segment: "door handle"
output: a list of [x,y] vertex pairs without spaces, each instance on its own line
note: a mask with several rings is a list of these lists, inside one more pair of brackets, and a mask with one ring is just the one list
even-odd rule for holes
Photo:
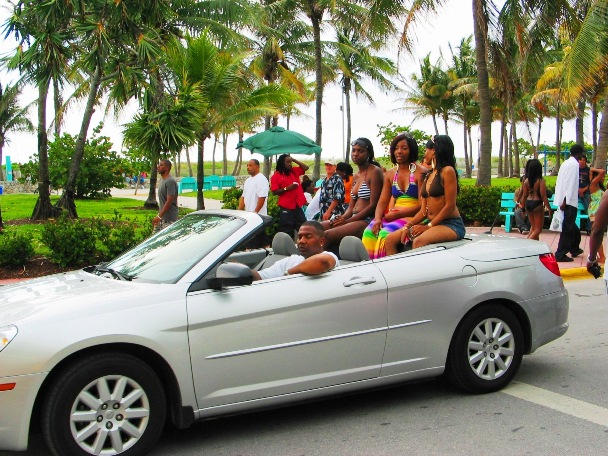
[[349,287],[355,285],[361,284],[362,285],[366,285],[375,283],[376,281],[375,277],[354,277],[349,280],[344,282],[343,285],[345,287]]

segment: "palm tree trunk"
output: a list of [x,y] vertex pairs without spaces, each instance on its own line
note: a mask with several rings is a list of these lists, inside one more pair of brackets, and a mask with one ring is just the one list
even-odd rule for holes
[[225,129],[222,132],[222,158],[223,162],[222,171],[222,175],[226,176],[228,173],[228,168],[227,147],[227,139],[228,135]]
[[346,130],[345,161],[348,164],[350,160],[350,155],[352,127],[351,107],[350,100],[350,84],[349,82],[348,90],[344,92],[345,96],[345,104],[347,124]]
[[[212,174],[216,175],[216,163],[215,156],[218,142],[217,135],[214,135],[214,142],[212,154]],[[201,165],[200,161],[199,163],[199,167]]]
[[558,173],[561,161],[561,144],[560,125],[561,121],[560,120],[561,116],[560,111],[560,107],[559,102],[556,109],[556,163],[552,174],[555,175]]
[[593,155],[593,159],[592,163],[593,163],[595,167],[601,167],[605,163],[598,160],[598,145],[597,141],[598,125],[597,121],[598,119],[597,102],[593,101],[591,104],[592,135]]
[[500,144],[499,149],[498,164],[497,177],[503,177],[505,173],[504,174],[503,167],[503,159],[504,145],[505,123],[505,113],[503,108],[501,123],[501,127]]
[[513,155],[514,161],[513,159],[514,164],[513,171],[510,176],[520,176],[520,166],[519,147],[517,139],[516,118],[516,110],[513,105],[510,110],[511,114],[512,135]]
[[203,193],[204,173],[204,142],[207,134],[203,132],[199,134],[198,145],[198,156],[197,179],[197,210],[204,210],[205,208],[204,197]]
[[538,155],[540,146],[542,122],[542,117],[539,117],[538,122],[538,128],[537,139],[535,149],[535,157],[533,158],[538,158]]
[[489,77],[487,65],[487,52],[486,48],[487,38],[487,26],[483,10],[484,0],[473,0],[472,4],[477,72],[479,105],[480,109],[480,130],[481,134],[480,155],[480,160],[476,185],[479,186],[491,186],[491,153],[492,149],[491,130],[492,119],[490,91],[489,86]]
[[[144,208],[159,208],[159,204],[157,200],[156,194],[157,172],[157,165],[160,155],[159,151],[155,151],[153,155],[152,164],[150,172],[149,181],[149,188],[148,197],[144,204]],[[137,189],[137,183],[136,186]]]
[[576,133],[576,143],[584,147],[584,115],[586,104],[585,99],[580,99],[577,104],[575,125]]
[[63,118],[63,109],[62,90],[59,84],[58,78],[54,77],[52,80],[53,82],[54,104],[55,115],[54,118],[54,130],[55,138],[59,138],[61,134],[61,125]]
[[467,142],[468,136],[468,126],[465,119],[465,121],[463,124],[463,136],[465,148],[464,154],[465,162],[465,175],[468,179],[470,176],[470,164],[468,158],[468,146],[467,148],[468,140]]
[[[316,107],[315,111],[316,119],[316,128],[315,141],[320,147],[322,144],[322,118],[323,88],[323,81],[322,66],[323,60],[322,52],[320,23],[322,19],[322,15],[323,11],[318,11],[318,6],[316,0],[308,0],[309,6],[309,16],[311,20],[313,28],[314,46],[315,57]],[[319,180],[320,174],[320,153],[315,154],[313,173],[312,177],[313,181]]]
[[63,194],[55,206],[66,209],[70,218],[78,218],[74,200],[76,191],[76,183],[80,167],[84,153],[88,130],[94,110],[96,100],[101,81],[102,69],[98,64],[91,79],[89,93],[86,106],[83,115],[80,131],[75,146],[68,177]]
[[186,151],[186,156],[187,164],[189,172],[189,177],[193,177],[193,173],[192,166],[190,158],[189,148],[187,148]]
[[599,131],[599,141],[597,147],[596,160],[596,164],[603,168],[605,165],[607,159],[608,141],[608,95],[605,100],[604,105],[602,111],[602,117],[600,122]]
[[505,176],[509,176],[509,135],[507,131],[507,127],[506,118],[505,119],[503,135],[504,159],[503,177]]
[[38,147],[39,171],[38,182],[38,197],[31,218],[33,220],[45,220],[54,217],[60,213],[61,209],[53,207],[51,203],[49,190],[50,184],[48,157],[48,140],[46,126],[46,103],[49,85],[49,80],[39,84],[38,109],[38,129],[37,133]]

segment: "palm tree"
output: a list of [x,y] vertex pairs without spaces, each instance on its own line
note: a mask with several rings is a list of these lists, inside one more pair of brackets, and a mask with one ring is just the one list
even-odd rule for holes
[[608,93],[605,89],[605,82],[608,76],[608,63],[605,58],[608,53],[608,12],[605,1],[596,0],[591,1],[586,15],[582,21],[579,32],[573,42],[570,51],[564,58],[564,80],[563,87],[574,97],[593,96],[598,93],[604,93],[605,97],[599,129],[599,137],[594,165],[602,167],[606,163],[608,146]]
[[351,92],[356,95],[362,95],[370,104],[375,103],[372,97],[363,86],[363,80],[367,78],[371,80],[380,87],[388,91],[396,90],[397,86],[388,78],[397,74],[397,69],[395,64],[391,59],[379,56],[372,53],[380,48],[382,44],[361,35],[355,28],[336,29],[337,37],[336,43],[332,43],[335,48],[336,63],[340,76],[340,85],[345,98],[346,120],[347,118],[345,161],[349,162],[351,135],[351,119],[350,100]]
[[62,2],[30,2],[26,0],[19,0],[14,8],[12,16],[8,19],[4,27],[6,35],[14,35],[18,43],[15,53],[7,60],[7,68],[19,70],[24,81],[34,84],[38,89],[38,115],[37,126],[39,167],[38,186],[38,198],[32,214],[32,220],[43,220],[56,216],[59,212],[51,205],[49,187],[50,183],[48,163],[48,145],[46,111],[48,90],[51,80],[62,80],[72,58],[72,42],[74,35],[73,30],[69,25],[70,7]]
[[477,88],[476,70],[474,56],[474,51],[471,45],[472,36],[461,40],[460,44],[457,48],[458,54],[450,47],[452,58],[452,65],[448,70],[448,75],[451,81],[447,87],[451,90],[455,102],[454,105],[453,114],[462,121],[463,127],[464,152],[465,158],[465,173],[466,177],[471,177],[473,160],[472,161],[471,132],[471,128],[472,124],[476,123],[479,116],[479,109],[478,105],[474,100]]
[[[71,217],[77,217],[74,199],[76,182],[83,155],[90,122],[98,99],[104,88],[112,87],[111,94],[113,99],[121,101],[137,94],[144,81],[141,67],[148,67],[153,74],[158,74],[158,65],[153,63],[162,61],[162,45],[177,33],[173,23],[176,19],[172,0],[158,0],[154,2],[135,2],[126,6],[121,1],[111,5],[106,2],[94,2],[82,11],[75,11],[72,20],[72,25],[78,32],[78,42],[81,53],[77,62],[77,68],[87,76],[82,92],[87,98],[80,129],[63,195],[56,205],[65,209]],[[147,82],[152,86],[161,79],[153,77]],[[162,93],[162,83],[155,93]],[[185,1],[178,1],[178,5],[183,5]]]
[[[19,105],[19,97],[21,94],[22,88],[20,84],[8,85],[3,89],[0,83],[0,165],[3,161],[3,151],[4,145],[10,142],[8,135],[12,132],[17,132],[21,131],[30,132],[34,131],[34,126],[27,116],[28,106],[22,108]],[[2,167],[0,166],[0,181],[5,179]]]
[[420,75],[412,74],[411,78],[413,85],[407,85],[405,104],[406,109],[412,110],[415,114],[414,119],[431,116],[434,126],[435,134],[439,134],[437,118],[442,117],[443,106],[443,102],[445,98],[452,95],[448,88],[448,75],[441,67],[441,62],[440,58],[435,64],[430,64],[430,54],[427,54],[420,63]]
[[185,45],[177,42],[167,53],[170,68],[175,76],[175,80],[178,87],[196,83],[200,85],[200,92],[205,104],[205,108],[199,121],[196,133],[198,149],[197,192],[197,209],[204,209],[203,185],[204,179],[204,142],[214,133],[236,122],[246,123],[268,114],[274,115],[280,111],[279,107],[295,97],[294,93],[277,85],[266,85],[256,88],[250,85],[245,75],[246,69],[243,63],[247,57],[247,53],[233,49],[223,51],[216,46],[206,32],[198,38],[188,38]]
[[182,86],[175,97],[166,93],[156,111],[144,111],[136,115],[133,121],[127,124],[124,131],[124,139],[127,144],[147,152],[149,161],[155,165],[160,158],[167,158],[194,144],[196,140],[195,132],[198,127],[198,123],[206,108],[200,88],[197,84]]

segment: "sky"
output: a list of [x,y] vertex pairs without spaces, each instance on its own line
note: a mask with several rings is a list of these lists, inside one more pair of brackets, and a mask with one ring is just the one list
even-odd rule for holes
[[[416,42],[413,55],[403,55],[399,60],[399,73],[407,78],[418,71],[420,61],[430,52],[434,64],[442,52],[445,61],[452,59],[448,43],[455,49],[463,38],[473,34],[471,2],[462,0],[451,0],[437,15],[432,17],[424,24],[420,24],[415,28]],[[386,125],[391,122],[396,125],[408,126],[434,134],[434,129],[431,118],[413,120],[413,115],[401,109],[398,100],[404,95],[384,93],[368,81],[364,85],[375,101],[374,106],[361,99],[351,98],[352,138],[367,137],[373,142],[377,156],[387,155],[378,138],[378,125]],[[343,124],[341,92],[336,85],[330,85],[324,90],[322,152],[321,159],[343,159],[345,129]],[[101,113],[104,109],[98,106],[88,133],[103,120],[104,126],[101,134],[111,137],[116,151],[122,151],[121,125],[129,122],[136,109],[135,104],[116,119],[111,115],[103,119]],[[13,133],[8,136],[9,143],[5,145],[3,155],[10,156],[13,163],[26,162],[37,150],[36,134]],[[291,118],[290,129],[315,139],[314,103],[303,109],[308,118]],[[63,131],[75,135],[79,130],[84,102],[70,107]],[[456,147],[456,156],[464,157],[464,152],[461,125],[450,122],[448,128]],[[541,131],[541,142],[554,143],[554,133],[553,122],[546,122]],[[493,156],[498,154],[500,126],[496,121],[492,131],[493,145]],[[227,148],[230,160],[235,158],[238,138],[234,135],[228,138]],[[14,40],[0,37],[0,56],[14,48]],[[30,86],[24,92],[21,102],[25,104],[36,99],[37,91]],[[3,86],[16,79],[17,75],[2,71],[0,77]],[[243,149],[243,159],[256,158],[261,159],[261,155]],[[567,125],[564,130],[564,140],[574,139],[573,129]],[[206,161],[211,159],[212,141],[208,140],[206,147]],[[387,56],[397,61],[397,50],[386,51]],[[36,107],[30,109],[30,119],[36,124]],[[6,10],[0,8],[0,22],[4,22],[7,16]],[[520,137],[528,137],[526,132],[521,126],[517,131]],[[191,159],[196,159],[196,148],[192,147],[190,154]],[[221,145],[218,145],[216,160],[221,160]],[[285,127],[286,120],[282,117],[278,124]],[[475,127],[472,133],[475,139],[479,134]],[[52,119],[52,107],[47,118]],[[439,133],[445,133],[441,124]],[[536,141],[536,128],[532,133]],[[474,159],[478,151],[474,150]]]

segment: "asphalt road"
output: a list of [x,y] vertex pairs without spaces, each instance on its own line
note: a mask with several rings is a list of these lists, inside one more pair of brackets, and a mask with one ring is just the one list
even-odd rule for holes
[[[241,456],[280,456],[435,455],[579,455],[604,454],[608,445],[608,341],[608,303],[601,280],[588,279],[566,282],[570,297],[570,329],[565,336],[525,358],[515,382],[502,392],[478,396],[461,393],[440,380],[407,385],[286,408],[198,423],[186,430],[167,429],[151,456]],[[1,452],[3,456],[47,456],[40,435],[32,439],[29,452],[23,453]]]

